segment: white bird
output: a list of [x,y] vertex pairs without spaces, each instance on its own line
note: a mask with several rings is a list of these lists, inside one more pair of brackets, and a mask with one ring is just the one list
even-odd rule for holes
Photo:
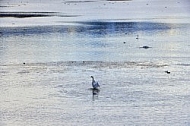
[[99,82],[96,82],[93,76],[91,76],[92,80],[92,86],[94,89],[98,89],[97,88],[101,86],[97,83]]

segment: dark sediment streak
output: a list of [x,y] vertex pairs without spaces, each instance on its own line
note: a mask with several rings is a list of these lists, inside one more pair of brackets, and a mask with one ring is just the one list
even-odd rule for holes
[[11,7],[13,6],[0,6],[0,8]]
[[0,12],[0,18],[7,17],[21,18],[25,18],[40,17],[49,17],[53,16],[66,17],[75,17],[78,15],[64,15],[57,12]]
[[133,1],[131,0],[106,0],[109,1]]
[[0,66],[50,66],[71,67],[75,66],[79,67],[83,67],[84,65],[84,67],[99,68],[107,68],[111,69],[120,68],[130,68],[132,67],[155,68],[165,67],[169,65],[168,64],[156,62],[116,62],[100,61],[58,61],[60,62],[55,62],[39,63],[28,63],[22,64],[24,63],[20,64],[3,64],[5,65],[1,64]]
[[43,17],[52,16],[50,15],[35,14],[0,14],[0,17],[9,17],[22,18],[36,17]]
[[87,1],[89,0],[84,1],[86,0],[82,1],[78,0],[80,1],[66,1],[63,3],[83,3],[96,2],[94,1]]

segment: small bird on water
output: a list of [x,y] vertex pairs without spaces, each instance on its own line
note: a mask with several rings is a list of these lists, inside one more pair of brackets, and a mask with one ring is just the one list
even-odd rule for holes
[[93,89],[98,89],[99,86],[100,88],[100,86],[97,81],[96,82],[93,76],[91,76],[92,80],[92,85]]
[[168,74],[170,74],[170,71],[164,71]]

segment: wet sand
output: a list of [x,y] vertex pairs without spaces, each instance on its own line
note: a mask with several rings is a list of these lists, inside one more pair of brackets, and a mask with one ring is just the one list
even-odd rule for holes
[[[16,0],[8,2],[4,0],[0,2],[0,93],[0,126],[43,126],[52,125],[61,126],[65,125],[72,126],[80,125],[97,126],[97,125],[104,126],[145,125],[186,126],[190,125],[190,105],[189,100],[190,92],[190,66],[189,55],[190,18],[189,1],[185,0],[179,1],[175,1],[171,0],[167,1],[160,0],[152,1],[133,0],[77,1],[64,1],[60,0],[56,1],[29,1],[25,0],[21,1]],[[94,76],[101,86],[99,90],[92,90],[90,76]]]

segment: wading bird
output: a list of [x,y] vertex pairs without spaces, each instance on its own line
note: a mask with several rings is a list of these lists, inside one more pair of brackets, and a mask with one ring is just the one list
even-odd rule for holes
[[92,80],[92,85],[93,89],[99,89],[97,88],[101,86],[97,83],[99,82],[96,82],[93,76],[91,76]]

